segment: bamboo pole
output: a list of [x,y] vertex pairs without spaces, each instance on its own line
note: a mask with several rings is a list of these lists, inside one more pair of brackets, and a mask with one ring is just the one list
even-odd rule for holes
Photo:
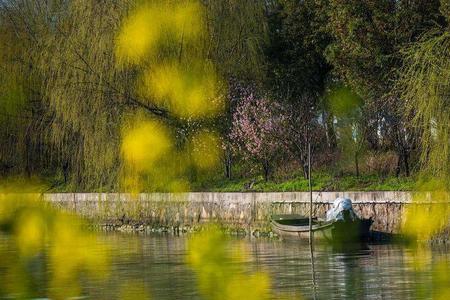
[[308,146],[308,182],[309,186],[310,202],[309,223],[309,243],[310,247],[311,269],[312,277],[313,299],[315,300],[316,298],[316,281],[315,274],[314,257],[313,238],[312,223],[312,219],[313,205],[312,207],[313,201],[312,191],[311,172],[311,145],[309,141]]
[[312,192],[311,173],[311,144],[309,141],[308,146],[308,180],[309,186],[310,200],[310,204],[309,223],[309,242],[311,246],[312,244],[313,235],[312,230],[312,215],[313,199]]

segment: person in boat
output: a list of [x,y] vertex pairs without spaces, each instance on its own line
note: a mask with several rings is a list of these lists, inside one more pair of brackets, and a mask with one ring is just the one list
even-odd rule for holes
[[346,221],[354,221],[358,219],[357,215],[356,214],[353,209],[351,200],[348,198],[346,198],[339,197],[334,200],[332,207],[327,211],[326,216],[326,220],[329,221],[335,221],[339,220]]

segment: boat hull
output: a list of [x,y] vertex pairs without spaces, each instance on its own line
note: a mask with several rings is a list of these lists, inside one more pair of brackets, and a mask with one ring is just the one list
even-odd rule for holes
[[[353,221],[334,221],[330,222],[320,221],[316,220],[313,220],[312,233],[314,240],[324,241],[331,243],[347,243],[364,242],[368,241],[370,228],[372,221],[371,219],[357,219]],[[293,219],[283,220],[272,219],[271,223],[273,231],[280,236],[284,238],[309,239],[310,232],[309,227],[309,219],[305,218],[301,219]]]

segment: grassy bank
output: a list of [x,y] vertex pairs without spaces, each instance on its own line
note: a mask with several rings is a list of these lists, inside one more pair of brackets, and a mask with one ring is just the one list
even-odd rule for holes
[[[287,179],[278,178],[265,182],[261,176],[257,177],[241,178],[229,180],[224,178],[220,173],[197,179],[197,181],[191,182],[191,191],[198,192],[281,192],[308,191],[308,180],[301,176],[293,176]],[[383,177],[375,175],[363,175],[357,176],[353,175],[335,176],[329,173],[323,172],[317,172],[313,174],[312,186],[314,191],[407,191],[414,190],[415,181],[415,177],[401,177],[389,176]],[[32,182],[37,182],[40,184],[33,184],[34,187],[43,187],[39,191],[54,192],[111,192],[110,190],[100,189],[84,190],[80,190],[76,187],[69,184],[65,184],[61,178],[49,177],[38,179],[33,179]],[[7,190],[7,187],[22,186],[26,186],[30,179],[19,178],[6,178],[0,182],[0,189]]]
[[[409,177],[381,177],[374,175],[351,176],[353,175],[336,177],[325,173],[317,173],[313,175],[312,187],[314,191],[407,191],[412,190],[415,182],[413,178]],[[250,179],[226,180],[222,179],[218,180],[214,180],[200,184],[194,184],[193,191],[235,192],[248,192],[252,191],[259,192],[281,192],[304,191],[308,191],[308,180],[302,177],[298,177],[286,180],[277,180],[265,182],[262,178]]]

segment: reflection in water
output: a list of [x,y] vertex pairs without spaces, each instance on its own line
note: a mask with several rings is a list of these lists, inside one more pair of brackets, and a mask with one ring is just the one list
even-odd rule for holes
[[315,294],[317,293],[316,288],[317,287],[316,280],[315,266],[314,255],[314,244],[313,239],[310,239],[309,247],[310,247],[311,268],[312,283],[312,287],[313,299],[315,300],[317,295]]
[[245,243],[241,243],[238,247],[234,246],[230,247],[230,240],[217,226],[209,226],[203,231],[194,235],[189,239],[188,250],[187,263],[194,271],[197,278],[197,285],[200,293],[205,299],[214,300],[238,300],[242,299],[251,300],[261,300],[273,298],[279,298],[270,295],[270,278],[266,271],[258,271],[249,273],[245,267],[245,263],[248,259],[247,257],[249,253]]
[[[437,271],[430,266],[432,261],[450,261],[450,253],[448,248],[430,249],[425,256],[399,245],[370,245],[369,248],[343,252],[326,246],[315,245],[314,258],[315,278],[312,278],[310,248],[308,243],[286,242],[259,239],[253,240],[233,240],[227,244],[227,251],[236,252],[245,244],[250,254],[242,258],[235,267],[240,270],[244,269],[247,273],[268,272],[271,278],[272,294],[286,293],[290,298],[298,298],[300,294],[309,299],[352,299],[367,298],[386,299],[429,298],[433,297],[433,292],[440,277],[433,276]],[[117,299],[121,297],[131,299],[143,291],[148,291],[152,299],[201,299],[197,287],[197,275],[186,265],[187,245],[184,237],[123,235],[115,233],[102,236],[102,240],[112,245],[115,256],[112,261],[111,274],[106,283],[90,279],[82,280],[82,293],[92,299]],[[8,238],[2,236],[0,244],[3,251],[8,251]],[[37,263],[29,268],[38,276],[42,267]],[[36,288],[40,294],[46,294],[45,287],[36,282]],[[4,276],[0,272],[1,280],[7,280]],[[317,288],[313,289],[313,280]],[[131,281],[133,285],[126,285]]]

